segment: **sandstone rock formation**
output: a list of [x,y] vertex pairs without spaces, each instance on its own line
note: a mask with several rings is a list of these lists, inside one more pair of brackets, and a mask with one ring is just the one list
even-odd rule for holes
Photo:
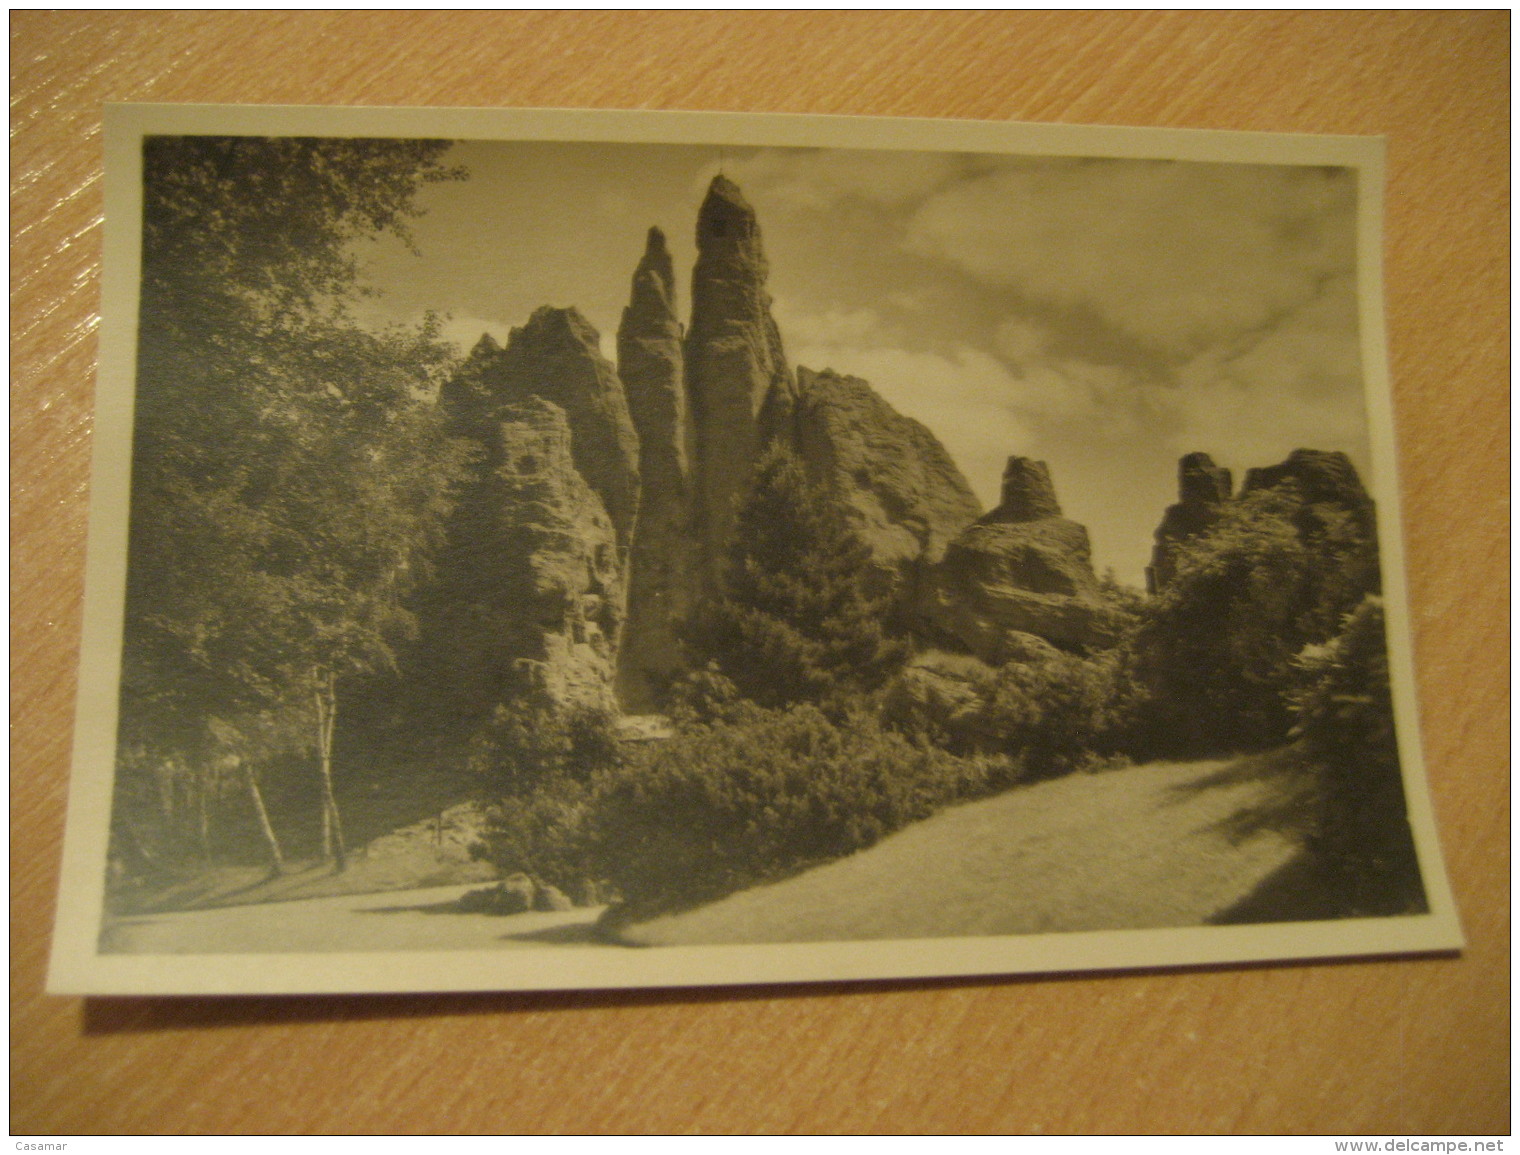
[[1000,506],[989,514],[988,520],[1003,523],[1021,523],[1063,517],[1046,464],[1032,459],[1015,456],[1008,459],[1002,480]]
[[697,566],[691,531],[691,500],[683,377],[682,328],[676,317],[673,267],[663,232],[654,227],[649,232],[646,251],[633,277],[631,298],[618,331],[618,367],[639,441],[639,472],[642,483],[639,518],[630,561],[628,616],[619,652],[618,689],[625,709],[645,713],[657,708],[664,686],[683,668],[683,657],[675,626],[690,610]]
[[624,563],[631,546],[639,502],[639,443],[622,383],[614,367],[601,355],[597,331],[576,310],[545,307],[536,310],[525,326],[512,330],[506,349],[486,371],[496,396],[504,402],[520,402],[536,396],[557,405],[568,419],[576,468],[600,497],[617,531],[618,550]]
[[502,565],[499,608],[509,619],[514,671],[532,688],[557,705],[587,704],[611,709],[616,640],[622,627],[625,597],[615,521],[577,467],[573,426],[563,410],[542,398],[532,398],[501,412],[501,461],[495,476]]
[[502,702],[532,694],[551,706],[613,708],[615,641],[621,628],[625,596],[615,528],[599,497],[575,467],[570,423],[562,408],[535,396],[497,409],[493,434],[482,441],[477,480],[459,496],[447,545],[438,560],[438,576],[418,614],[422,633],[418,690],[440,714],[446,731],[464,736]]
[[1263,489],[1278,488],[1289,482],[1294,483],[1304,501],[1310,505],[1335,506],[1352,513],[1365,522],[1366,528],[1371,529],[1374,515],[1374,505],[1348,456],[1344,452],[1300,449],[1293,451],[1284,462],[1272,466],[1247,470],[1241,496]]
[[1151,564],[1146,571],[1148,592],[1155,596],[1174,579],[1176,554],[1180,545],[1205,531],[1217,522],[1225,505],[1231,498],[1233,483],[1231,472],[1216,465],[1207,453],[1189,453],[1180,459],[1178,469],[1179,501],[1168,507],[1156,532]]
[[886,585],[903,590],[911,589],[918,565],[940,561],[949,542],[980,516],[982,507],[949,454],[925,426],[896,412],[866,381],[827,370],[816,373],[799,366],[793,395],[768,399],[763,418],[765,437],[784,441],[800,459],[810,478],[833,494],[850,528],[871,550],[873,563]]
[[746,491],[761,448],[760,412],[769,394],[773,405],[784,409],[794,389],[766,288],[768,268],[754,211],[731,181],[720,174],[712,181],[698,217],[696,236],[699,255],[692,274],[692,315],[685,345],[685,378],[689,410],[689,445],[694,474],[693,521],[706,577],[710,580],[720,571],[738,504]]
[[[1277,489],[1291,483],[1302,503],[1294,519],[1306,542],[1332,544],[1333,551],[1345,553],[1346,577],[1359,588],[1379,594],[1382,590],[1375,503],[1364,487],[1349,457],[1342,452],[1298,449],[1279,465],[1248,470],[1241,497],[1263,489]],[[1358,542],[1358,548],[1345,552],[1349,542]]]
[[[1301,531],[1311,536],[1347,522],[1346,531],[1369,542],[1375,542],[1375,507],[1349,458],[1343,452],[1298,449],[1280,464],[1248,470],[1237,501],[1259,491],[1291,487],[1301,504],[1296,515]],[[1153,596],[1165,590],[1176,577],[1176,559],[1184,544],[1204,533],[1219,521],[1231,502],[1231,471],[1216,466],[1207,453],[1190,453],[1179,461],[1179,502],[1169,507],[1156,531],[1151,565],[1146,569],[1148,590]],[[1377,588],[1377,578],[1372,576],[1369,588]]]
[[1001,664],[1029,648],[1022,635],[1032,635],[1061,648],[1079,651],[1115,640],[1115,617],[1102,594],[1092,569],[1087,529],[1061,516],[1046,464],[1014,456],[1005,470],[1001,503],[951,542],[942,559],[927,572],[918,608],[930,632],[990,663]]

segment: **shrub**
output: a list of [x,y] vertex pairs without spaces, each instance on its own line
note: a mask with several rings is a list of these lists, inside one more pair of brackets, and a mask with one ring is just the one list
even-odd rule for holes
[[1010,662],[999,670],[978,725],[985,731],[999,735],[999,749],[1023,758],[1031,777],[1048,778],[1112,757],[1120,747],[1136,695],[1120,654],[1106,653],[1087,658],[1059,652],[1036,662]]
[[1005,758],[958,758],[932,747],[916,746],[863,713],[838,726],[816,707],[801,704],[782,711],[752,711],[744,721],[690,728],[599,782],[592,826],[599,867],[626,900],[625,916],[638,917],[690,906],[869,847],[886,835],[955,800],[983,795],[1012,784],[1017,767]]
[[486,805],[481,854],[507,876],[522,873],[538,884],[550,884],[584,905],[599,900],[602,888],[587,824],[594,793],[589,783],[561,776],[524,795],[506,797]]
[[1297,721],[1293,732],[1321,765],[1318,828],[1309,845],[1332,875],[1337,891],[1346,895],[1350,914],[1392,914],[1424,908],[1424,897],[1406,811],[1393,714],[1381,598],[1369,595],[1345,618],[1342,630],[1327,643],[1308,647],[1293,661],[1294,680],[1285,697]]
[[1306,506],[1293,484],[1254,492],[1228,505],[1218,524],[1179,550],[1175,580],[1151,603],[1131,646],[1149,695],[1143,741],[1149,754],[1190,756],[1262,748],[1283,743],[1294,720],[1284,695],[1292,680],[1292,660],[1307,645],[1327,641],[1376,580],[1376,549],[1364,525],[1349,513]]
[[955,754],[1000,753],[1020,760],[1029,778],[1048,778],[1110,757],[1122,748],[1138,693],[1122,654],[1110,651],[1086,659],[1045,647],[1030,650],[1020,658],[996,669],[967,656],[934,652],[908,665],[883,694],[883,714],[892,728],[919,743],[940,746]]
[[585,706],[566,709],[527,699],[496,708],[489,723],[476,734],[470,746],[469,766],[476,779],[485,814],[479,854],[505,874],[524,873],[537,885],[553,885],[582,903],[596,901],[600,891],[597,869],[591,860],[592,842],[585,826],[597,779],[619,765],[624,753],[616,731],[616,715],[609,710]]
[[488,798],[521,795],[545,783],[564,778],[586,781],[598,770],[616,763],[620,752],[616,729],[617,715],[609,709],[586,706],[563,708],[529,698],[496,707],[489,722],[474,735],[469,746],[468,766],[477,779],[481,792]]

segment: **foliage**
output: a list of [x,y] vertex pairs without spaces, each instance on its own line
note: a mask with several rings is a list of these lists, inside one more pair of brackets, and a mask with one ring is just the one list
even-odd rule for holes
[[919,743],[936,745],[957,754],[1001,753],[1019,761],[1027,779],[1048,778],[1114,757],[1124,746],[1138,694],[1122,653],[1112,651],[1085,658],[1051,649],[1047,652],[1031,652],[996,669],[963,655],[935,654],[930,662],[911,665],[886,689],[881,710],[891,727]]
[[1131,644],[1136,666],[1151,695],[1140,740],[1149,753],[1187,755],[1259,748],[1283,742],[1293,721],[1283,694],[1290,682],[1293,658],[1307,645],[1325,642],[1376,579],[1376,547],[1362,522],[1348,512],[1307,508],[1292,485],[1256,491],[1228,505],[1216,526],[1180,547],[1174,581],[1153,600]]
[[1011,784],[1017,770],[1009,760],[983,757],[961,759],[931,747],[916,746],[863,713],[837,725],[816,706],[801,703],[779,711],[751,710],[742,721],[693,726],[599,780],[589,826],[600,871],[626,899],[625,915],[635,917],[692,905],[869,847],[891,832],[927,816],[953,800],[986,795]]
[[266,320],[286,314],[308,314],[321,299],[351,292],[358,279],[358,259],[350,242],[389,232],[408,240],[407,221],[421,212],[415,198],[422,186],[464,175],[440,163],[448,144],[444,141],[269,137],[158,136],[147,139],[144,149],[143,283],[144,307],[165,324],[192,325],[206,320],[209,311],[259,315]]
[[159,137],[145,144],[142,283],[122,699],[122,743],[144,751],[144,764],[173,759],[201,767],[220,757],[262,758],[276,734],[292,747],[320,748],[325,776],[337,677],[391,666],[395,642],[411,628],[402,598],[423,572],[464,453],[443,435],[429,399],[453,357],[432,319],[416,330],[365,331],[350,319],[345,306],[361,294],[355,242],[382,230],[404,233],[423,184],[457,175],[441,166],[442,142],[186,137]]
[[1321,765],[1319,829],[1310,845],[1337,876],[1337,890],[1346,893],[1354,914],[1393,914],[1423,908],[1423,895],[1405,806],[1394,722],[1381,598],[1368,596],[1345,618],[1341,631],[1327,643],[1308,647],[1293,661],[1294,681],[1286,695],[1296,720],[1294,734]]
[[697,725],[736,720],[757,708],[741,696],[737,686],[720,671],[716,662],[710,662],[706,667],[686,672],[673,680],[669,690],[667,707],[673,722],[682,729]]
[[814,700],[877,686],[907,653],[903,644],[885,633],[887,597],[868,593],[869,550],[844,526],[827,494],[808,480],[798,460],[778,443],[769,448],[757,466],[752,488],[740,509],[721,594],[699,605],[689,639],[697,651],[733,682],[742,695],[766,707]]
[[1147,607],[1147,595],[1141,590],[1126,584],[1119,579],[1112,567],[1108,567],[1098,581],[1099,591],[1106,603],[1118,635],[1126,638],[1143,618]]
[[980,720],[982,730],[999,735],[999,749],[1023,759],[1030,777],[1049,778],[1115,754],[1120,748],[1133,696],[1132,685],[1118,655],[1109,652],[1088,658],[1058,652],[1039,661],[1008,663],[998,670]]
[[504,877],[518,872],[529,875],[535,882],[553,885],[580,903],[594,902],[600,897],[599,872],[595,843],[587,828],[594,792],[590,783],[576,778],[562,777],[541,783],[532,791],[502,797],[486,805],[481,855],[498,867]]
[[564,709],[528,697],[496,707],[488,724],[475,735],[470,744],[469,765],[486,797],[522,796],[545,784],[562,779],[585,782],[597,771],[616,765],[621,756],[614,711],[585,705]]

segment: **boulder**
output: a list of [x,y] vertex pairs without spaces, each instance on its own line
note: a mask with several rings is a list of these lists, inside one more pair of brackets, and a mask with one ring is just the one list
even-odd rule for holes
[[456,908],[463,913],[476,913],[494,915],[510,915],[522,913],[535,909],[536,888],[533,880],[523,873],[515,873],[495,885],[466,892],[456,900]]
[[898,590],[911,591],[920,565],[940,561],[950,541],[980,516],[982,508],[954,461],[927,427],[895,411],[866,381],[827,370],[818,373],[799,366],[794,394],[769,400],[763,417],[766,438],[785,441],[802,463],[811,480],[832,494],[850,529],[870,550],[873,564],[883,583]]
[[1146,571],[1148,592],[1154,595],[1166,588],[1175,576],[1176,555],[1181,544],[1204,532],[1216,523],[1231,496],[1233,483],[1231,472],[1216,465],[1207,453],[1186,454],[1179,460],[1178,473],[1179,501],[1168,507],[1156,531],[1151,564]]
[[638,522],[630,560],[628,614],[619,654],[618,689],[624,708],[638,712],[654,711],[660,705],[664,689],[684,665],[676,627],[688,613],[694,594],[694,578],[698,568],[691,531],[691,482],[687,455],[681,326],[676,317],[673,267],[663,232],[650,229],[645,253],[634,274],[630,302],[624,311],[618,334],[618,375],[622,379],[639,442],[639,470],[642,486]]
[[735,184],[720,174],[713,179],[699,212],[696,233],[698,256],[693,272],[691,321],[684,348],[686,392],[689,406],[689,454],[693,470],[693,521],[705,580],[713,581],[721,572],[738,505],[747,491],[762,444],[759,413],[767,401],[784,410],[794,390],[766,285],[768,269],[756,215]]
[[939,744],[948,744],[958,751],[992,747],[998,736],[984,726],[984,710],[991,696],[996,672],[992,666],[970,655],[930,649],[914,657],[892,680],[883,699],[884,717]]
[[1019,635],[1031,635],[1063,650],[1082,651],[1110,644],[1118,637],[1118,617],[1103,595],[1092,569],[1090,545],[1086,528],[1061,516],[1046,464],[1014,456],[1005,470],[1002,503],[951,541],[942,559],[927,570],[918,603],[919,615],[931,636],[958,646],[995,666],[1014,658],[1025,644]]
[[559,912],[572,910],[574,903],[558,888],[548,883],[538,883],[532,906],[533,910],[543,912]]

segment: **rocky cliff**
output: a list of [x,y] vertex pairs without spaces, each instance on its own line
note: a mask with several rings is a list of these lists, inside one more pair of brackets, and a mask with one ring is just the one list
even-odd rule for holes
[[597,331],[573,308],[542,307],[534,312],[525,326],[512,330],[506,348],[485,371],[497,398],[506,403],[519,403],[538,396],[562,409],[570,425],[574,466],[601,499],[616,530],[620,560],[626,563],[639,507],[639,443],[624,388],[615,368],[601,355]]
[[1146,571],[1148,592],[1154,595],[1164,589],[1174,579],[1176,554],[1182,544],[1204,532],[1216,523],[1232,494],[1233,482],[1231,472],[1216,465],[1207,453],[1197,452],[1180,458],[1178,469],[1179,500],[1167,509],[1156,531],[1151,564]]
[[691,483],[686,442],[686,411],[683,380],[682,329],[675,312],[676,294],[672,263],[663,232],[653,227],[648,234],[646,250],[633,276],[630,304],[624,310],[617,340],[618,367],[639,441],[640,511],[630,562],[628,616],[619,653],[618,687],[625,709],[640,713],[656,710],[664,686],[683,668],[684,660],[675,627],[690,609],[696,563],[691,531]]
[[701,549],[700,562],[709,581],[719,573],[734,520],[735,510],[747,488],[761,447],[760,412],[769,394],[777,406],[784,408],[794,389],[766,288],[768,269],[755,214],[734,183],[720,174],[712,182],[699,212],[696,234],[698,257],[693,271],[691,324],[685,342],[685,377],[689,414],[689,450],[694,472],[693,524]]
[[1296,486],[1299,494],[1308,505],[1337,507],[1351,513],[1370,530],[1374,519],[1374,505],[1348,456],[1344,452],[1299,449],[1293,451],[1285,461],[1276,465],[1248,470],[1242,489],[1242,496],[1262,489],[1279,488],[1290,482]]
[[621,630],[625,595],[616,523],[577,466],[574,425],[564,410],[540,397],[504,409],[501,415],[501,462],[496,473],[498,520],[506,565],[500,586],[502,607],[524,645],[511,648],[518,677],[556,704],[593,704],[611,709],[616,640]]
[[638,441],[618,374],[600,354],[597,333],[574,309],[542,308],[512,334],[505,349],[485,334],[440,392],[439,405],[450,432],[473,442],[479,451],[471,479],[458,492],[434,578],[417,601],[419,636],[407,694],[423,728],[449,740],[465,740],[498,704],[529,694],[550,704],[612,707],[615,655],[625,613],[627,566],[639,498]]
[[899,414],[863,380],[829,371],[815,372],[799,366],[794,393],[768,397],[762,421],[766,438],[784,441],[800,459],[811,479],[833,494],[850,528],[870,548],[873,564],[884,583],[899,590],[910,591],[920,565],[940,561],[949,542],[980,516],[982,507],[948,453],[925,425]]
[[1064,649],[1078,651],[1112,642],[1115,636],[1115,620],[1092,570],[1089,539],[1085,527],[1062,516],[1046,464],[1012,456],[1004,473],[1001,504],[953,539],[941,560],[926,572],[918,609],[931,634],[988,662],[998,665],[1028,648],[1028,634]]
[[[1297,449],[1277,465],[1249,469],[1236,501],[1261,491],[1290,489],[1299,501],[1296,521],[1307,538],[1328,532],[1376,541],[1375,507],[1349,458],[1343,452]],[[1210,530],[1231,504],[1231,471],[1216,466],[1207,453],[1190,453],[1179,460],[1179,502],[1169,507],[1156,531],[1151,566],[1146,569],[1149,592],[1155,596],[1175,580],[1177,555],[1187,542]],[[1378,588],[1376,575],[1366,577],[1370,588]]]
[[481,721],[496,704],[531,693],[552,704],[611,706],[615,642],[622,624],[624,595],[615,528],[602,502],[575,467],[571,424],[563,409],[538,397],[498,408],[492,435],[484,441],[479,480],[462,497],[440,565],[440,581],[432,610],[422,615],[433,693],[442,695],[465,724]]

